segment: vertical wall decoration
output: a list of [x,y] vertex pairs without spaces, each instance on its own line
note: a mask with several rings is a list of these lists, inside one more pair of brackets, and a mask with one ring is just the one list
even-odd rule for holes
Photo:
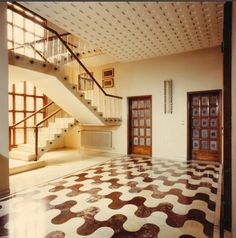
[[173,81],[171,80],[164,80],[164,112],[165,114],[169,113],[172,114],[173,112]]

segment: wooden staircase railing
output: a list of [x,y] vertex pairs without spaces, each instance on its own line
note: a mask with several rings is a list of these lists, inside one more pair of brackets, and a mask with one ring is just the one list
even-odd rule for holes
[[[10,126],[9,127],[9,149],[10,151],[13,147],[17,146],[16,145],[14,140],[12,144],[12,132],[13,130],[22,128],[22,127],[16,127],[19,125],[23,123],[23,122],[25,123],[26,121],[42,111],[46,109],[52,105],[54,104],[54,102],[50,102],[40,109],[36,111],[30,115],[26,117],[18,122]],[[26,130],[24,137],[24,143],[26,143],[27,139],[27,132]],[[34,126],[30,126],[32,127],[26,127],[27,128],[34,128]],[[24,128],[25,128],[24,126],[23,129]]]
[[[29,128],[34,130],[34,137],[35,141],[34,143],[35,147],[35,151],[36,159],[37,160],[39,153],[39,128],[43,128],[44,126],[42,125],[48,125],[48,122],[60,112],[65,113],[62,109],[57,106],[54,102],[51,102],[49,103],[40,109],[31,114],[18,122],[11,126],[9,126],[9,150],[13,149],[12,148],[17,146],[17,142],[16,144],[14,140],[12,144],[12,131],[18,129],[26,128],[28,129]],[[50,109],[53,111],[50,114],[35,124],[35,125],[23,127],[17,126],[23,123],[26,124],[26,121],[33,117],[44,110],[48,109],[48,108],[53,105],[54,105],[58,108],[54,109]],[[27,142],[27,129],[26,132],[24,130],[25,135],[24,133],[24,144],[28,143]],[[61,118],[63,117],[58,117]]]

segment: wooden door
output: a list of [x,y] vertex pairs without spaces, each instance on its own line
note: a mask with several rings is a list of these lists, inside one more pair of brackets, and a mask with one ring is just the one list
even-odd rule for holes
[[189,159],[201,160],[216,161],[221,161],[221,90],[215,90],[213,91],[206,91],[202,92],[188,93],[188,135]]
[[128,125],[129,123],[128,134],[128,153],[131,154],[150,155],[151,157],[152,151],[152,103],[151,96],[140,96],[138,97],[132,97],[128,98],[129,110],[129,120]]

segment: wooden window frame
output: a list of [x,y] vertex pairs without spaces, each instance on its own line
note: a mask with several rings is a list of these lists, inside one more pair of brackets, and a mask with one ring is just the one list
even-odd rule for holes
[[[44,95],[37,95],[37,90],[35,86],[34,87],[34,93],[32,94],[28,94],[27,91],[27,86],[26,88],[27,83],[28,82],[24,81],[24,88],[23,93],[17,93],[16,90],[15,84],[12,84],[12,88],[11,92],[7,93],[12,97],[12,109],[9,109],[9,113],[12,113],[12,124],[13,124],[17,123],[16,118],[16,113],[22,113],[24,119],[27,115],[27,113],[32,113],[36,111],[37,110],[36,106],[37,104],[37,100],[41,99],[42,101],[42,107],[46,105],[48,100],[46,96]],[[16,107],[16,96],[22,97],[23,99],[23,109],[21,110],[17,110]],[[34,110],[28,110],[27,107],[27,98],[29,98],[29,97],[33,98],[33,104],[34,102],[33,109]],[[24,136],[23,140],[25,144],[27,140],[27,126],[25,121],[24,124],[21,128],[22,129],[24,129]],[[13,128],[12,133],[12,144],[15,145],[16,143],[16,138],[17,128]],[[46,109],[39,113],[43,113],[43,117],[44,119],[47,115]],[[35,114],[34,119],[34,124],[38,123],[37,122],[37,119]]]
[[[29,31],[31,30],[26,29],[25,22],[26,19],[32,21],[33,24],[38,24],[38,25],[45,26],[47,25],[47,21],[43,18],[31,11],[16,3],[10,3],[12,2],[8,3],[8,10],[12,11],[12,17],[12,21],[8,21],[8,18],[7,21],[7,25],[11,25],[12,29],[12,40],[7,40],[12,44],[12,48],[14,48],[21,45],[22,44],[15,43],[14,40],[14,29],[17,28],[23,31],[24,42],[23,45],[25,42],[25,34],[28,33],[32,34],[34,38],[34,42],[36,37],[40,38],[45,39],[45,31],[44,29],[44,34],[43,36],[36,34],[35,29],[35,25],[34,26],[34,31]],[[23,27],[17,26],[19,25],[14,24],[14,15],[13,13],[15,13],[23,17]],[[23,10],[19,10],[20,7]]]

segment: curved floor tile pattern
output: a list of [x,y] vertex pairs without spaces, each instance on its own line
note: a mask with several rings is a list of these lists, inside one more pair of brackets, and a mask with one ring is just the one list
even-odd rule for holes
[[134,157],[122,157],[87,169],[29,189],[0,200],[0,237],[21,238],[74,238],[78,237],[101,238],[113,237],[117,238],[172,237],[213,237],[214,231],[214,225],[217,218],[216,210],[220,187],[221,164],[209,164],[193,161],[181,162]]

